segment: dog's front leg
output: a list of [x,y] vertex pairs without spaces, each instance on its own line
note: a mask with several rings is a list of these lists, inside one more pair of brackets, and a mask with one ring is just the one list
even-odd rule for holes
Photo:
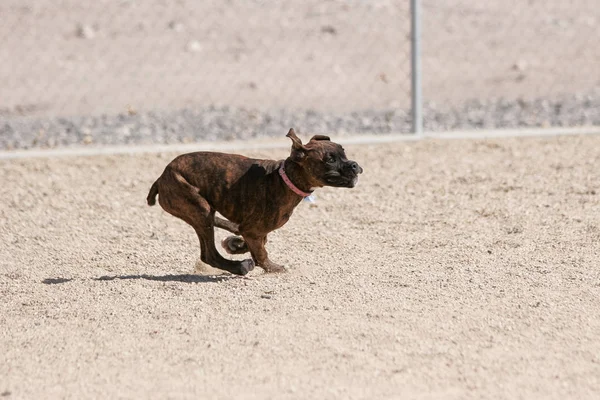
[[244,239],[256,264],[262,268],[268,273],[275,273],[286,272],[286,269],[284,267],[273,262],[268,258],[268,254],[265,248],[265,246],[267,239],[266,235],[246,235],[242,233]]

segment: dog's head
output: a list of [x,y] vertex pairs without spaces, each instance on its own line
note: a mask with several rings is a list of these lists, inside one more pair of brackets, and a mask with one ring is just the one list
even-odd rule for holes
[[302,167],[311,181],[312,187],[320,187],[324,186],[343,187],[351,188],[355,186],[358,180],[358,175],[364,171],[357,162],[347,159],[345,152],[341,145],[332,142],[328,136],[320,135],[313,136],[308,143],[303,144],[291,128],[287,135],[292,141],[292,147],[290,157],[291,160]]

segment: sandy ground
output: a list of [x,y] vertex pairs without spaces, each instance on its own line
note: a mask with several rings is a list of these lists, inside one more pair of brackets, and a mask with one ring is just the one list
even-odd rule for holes
[[[302,0],[284,1],[106,0],[3,0],[0,4],[0,115],[60,115],[116,113],[132,110],[161,110],[220,105],[266,109],[315,109],[335,112],[409,107],[410,81],[409,2],[402,0]],[[423,91],[426,101],[455,106],[469,99],[487,100],[491,98],[526,99],[584,92],[600,85],[598,62],[600,55],[600,10],[596,0],[559,1],[481,0],[422,0]]]
[[[365,172],[356,189],[319,189],[317,205],[301,204],[288,224],[272,235],[268,247],[273,259],[289,266],[290,273],[272,276],[255,269],[248,279],[193,273],[198,254],[197,240],[191,228],[157,208],[144,205],[148,188],[174,154],[13,160],[0,162],[0,392],[6,399],[45,398],[81,398],[432,399],[597,399],[600,393],[600,262],[600,184],[598,178],[600,135],[535,139],[425,141],[387,145],[347,146],[347,153],[363,165]],[[286,150],[252,151],[253,156],[284,158]]]

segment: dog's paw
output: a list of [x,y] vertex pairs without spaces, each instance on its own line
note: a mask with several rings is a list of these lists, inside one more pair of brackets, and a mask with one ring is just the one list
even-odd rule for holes
[[262,265],[261,266],[267,274],[268,273],[282,273],[287,272],[287,269],[280,265],[270,262],[268,264]]
[[254,269],[255,265],[254,261],[251,259],[248,259],[241,261],[240,268],[240,275],[245,275],[247,274]]
[[247,244],[242,237],[236,236],[230,236],[222,240],[221,244],[224,250],[229,254],[243,254],[249,252]]

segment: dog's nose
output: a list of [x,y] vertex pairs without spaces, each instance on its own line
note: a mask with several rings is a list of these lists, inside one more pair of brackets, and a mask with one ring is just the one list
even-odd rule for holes
[[358,164],[357,162],[351,161],[349,165],[352,171],[357,174],[362,173],[362,169]]

